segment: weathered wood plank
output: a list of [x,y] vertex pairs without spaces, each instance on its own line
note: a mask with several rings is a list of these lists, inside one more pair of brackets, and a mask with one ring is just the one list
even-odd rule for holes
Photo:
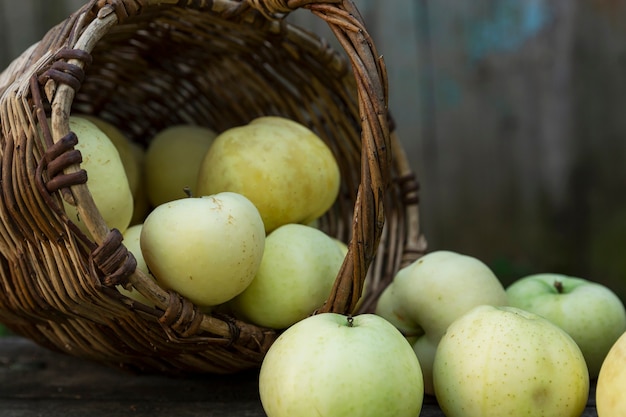
[[[227,376],[203,376],[183,378],[173,378],[155,375],[132,375],[93,363],[46,350],[20,337],[0,338],[0,415],[20,417],[44,415],[48,417],[72,417],[76,416],[107,417],[118,415],[130,415],[138,417],[202,416],[221,417],[265,417],[258,395],[257,371]],[[432,397],[426,397],[420,417],[444,417]],[[596,417],[592,393],[589,406],[582,417]]]
[[569,55],[571,50],[574,2],[537,0],[528,2],[481,0],[461,5],[455,0],[419,1],[418,21],[427,26],[420,34],[420,87],[431,92],[422,101],[425,146],[428,153],[417,164],[423,167],[424,227],[433,248],[448,248],[472,253],[486,260],[507,252],[521,256],[520,247],[533,249],[528,243],[536,238],[538,228],[544,227],[539,218],[542,200],[551,206],[564,204],[575,144],[571,140],[570,88],[571,70]]

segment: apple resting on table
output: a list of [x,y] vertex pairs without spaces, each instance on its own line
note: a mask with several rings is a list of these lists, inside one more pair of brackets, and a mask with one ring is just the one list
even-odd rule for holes
[[563,329],[576,341],[583,353],[592,379],[597,377],[602,363],[610,348],[626,329],[626,311],[618,296],[608,288],[598,283],[579,278],[553,273],[544,273],[523,277],[513,283],[506,289],[510,305],[541,315]]
[[[430,395],[434,394],[432,382],[432,365],[439,340],[453,321],[474,307],[482,304],[498,306],[507,305],[506,293],[501,283],[491,270],[484,263],[473,257],[450,251],[436,251],[425,255],[399,271],[386,291],[391,291],[389,303],[394,306],[379,306],[377,312],[394,323],[400,322],[399,327],[408,332],[407,336],[419,336],[414,343],[414,350],[420,362],[424,376],[425,392]],[[392,315],[382,312],[383,308],[393,311]]]
[[259,378],[259,389],[262,405],[268,417],[418,417],[423,401],[423,382],[419,363],[410,345],[397,329],[381,317],[371,314],[365,314],[349,317],[333,313],[324,313],[306,318],[284,331],[272,345],[262,363]]
[[440,341],[436,352],[433,370],[434,386],[437,400],[446,417],[470,417],[503,416],[515,417],[542,416],[579,417],[585,409],[589,391],[589,375],[583,355],[576,343],[566,332],[541,316],[513,307],[496,307],[483,305],[476,307],[459,318],[450,325]]
[[598,417],[622,417],[626,416],[626,397],[624,389],[626,386],[626,333],[623,333],[610,349],[601,367],[597,381],[596,392],[596,405]]
[[338,195],[340,183],[339,167],[329,147],[313,132],[301,124],[282,117],[260,117],[243,126],[234,127],[223,132],[216,138],[206,155],[199,170],[197,185],[197,195],[208,195],[226,191],[237,192],[249,198],[261,213],[267,233],[284,224],[291,223],[308,224],[322,215],[332,206]]
[[252,281],[261,262],[265,241],[264,227],[258,211],[248,199],[236,193],[225,192],[210,196],[178,199],[158,206],[146,217],[140,236],[140,246],[146,263],[155,279],[162,287],[174,290],[201,307],[209,307],[224,303],[242,292]]

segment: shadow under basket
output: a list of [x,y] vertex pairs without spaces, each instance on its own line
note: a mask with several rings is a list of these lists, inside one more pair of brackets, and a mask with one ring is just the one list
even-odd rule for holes
[[[222,313],[208,313],[173,291],[164,290],[138,269],[118,230],[109,230],[95,206],[76,145],[81,140],[69,128],[69,114],[93,114],[119,127],[131,140],[145,147],[157,132],[169,126],[185,123],[206,126],[219,132],[268,114],[285,117],[307,125],[329,145],[339,164],[343,181],[335,205],[319,221],[319,228],[348,244],[348,252],[328,300],[311,314],[323,312],[354,314],[373,311],[377,298],[398,270],[423,254],[426,246],[418,227],[417,182],[394,131],[387,107],[387,78],[383,63],[352,1],[188,0],[92,0],[52,29],[0,74],[1,167],[0,236],[0,320],[12,330],[48,348],[135,372],[172,374],[231,373],[257,367],[280,331],[256,326]],[[288,23],[286,17],[299,7],[326,21],[342,48],[338,51],[314,34]],[[80,218],[89,229],[89,238],[65,215],[62,199],[78,207]],[[125,296],[116,289],[117,284],[135,288],[155,305],[146,305]],[[364,297],[359,311],[354,310],[360,296]]]

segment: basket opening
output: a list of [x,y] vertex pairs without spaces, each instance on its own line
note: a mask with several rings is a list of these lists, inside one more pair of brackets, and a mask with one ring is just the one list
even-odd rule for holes
[[116,125],[134,141],[146,146],[157,132],[169,126],[185,123],[207,126],[219,132],[265,115],[283,116],[299,122],[314,130],[332,149],[342,170],[342,188],[332,221],[321,221],[321,227],[344,241],[348,241],[354,200],[360,180],[360,121],[354,80],[344,56],[310,33],[287,24],[265,21],[259,14],[252,14],[259,22],[251,24],[240,16],[229,19],[203,10],[173,7],[160,9],[127,19],[115,26],[97,43],[92,52],[93,62],[86,70],[85,79],[72,104],[72,112],[96,115]]

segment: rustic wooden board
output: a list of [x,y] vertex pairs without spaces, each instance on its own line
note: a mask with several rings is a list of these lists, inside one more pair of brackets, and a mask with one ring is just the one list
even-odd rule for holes
[[[48,417],[108,417],[120,415],[131,415],[137,417],[201,416],[206,417],[265,417],[258,395],[256,371],[232,376],[207,376],[188,378],[172,378],[161,376],[143,376],[133,375],[44,349],[27,340],[16,337],[0,338],[0,416],[26,417],[44,415]],[[432,398],[427,396],[420,417],[444,417],[442,413]],[[590,404],[582,417],[596,417],[592,393]]]

